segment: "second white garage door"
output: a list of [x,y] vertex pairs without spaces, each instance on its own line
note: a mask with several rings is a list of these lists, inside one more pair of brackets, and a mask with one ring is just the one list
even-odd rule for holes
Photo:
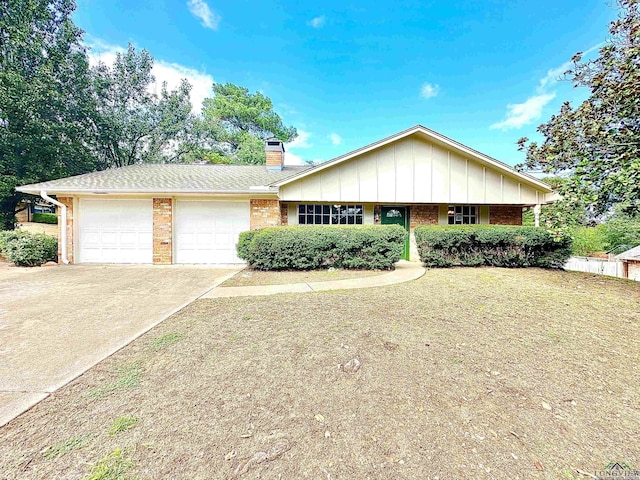
[[250,211],[249,202],[203,201],[178,200],[174,214],[175,232],[175,263],[186,264],[212,264],[243,263],[241,259],[237,257],[236,250],[239,233],[250,229]]

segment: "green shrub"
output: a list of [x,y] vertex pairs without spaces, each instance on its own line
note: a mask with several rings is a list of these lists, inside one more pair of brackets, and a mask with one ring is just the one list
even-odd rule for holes
[[625,215],[615,215],[603,225],[604,237],[608,251],[620,245],[635,246],[640,245],[640,218],[636,218]]
[[25,231],[17,230],[7,230],[5,231],[0,231],[0,255],[7,256],[3,253],[5,250],[7,245],[18,240],[19,239],[29,235],[29,233]]
[[603,252],[607,250],[605,236],[604,225],[599,225],[594,227],[575,227],[570,230],[570,234],[573,239],[572,248],[572,254],[580,256],[588,256],[598,252]]
[[38,223],[53,224],[57,224],[58,222],[58,218],[56,214],[46,213],[34,213],[32,217],[32,222]]
[[475,266],[526,267],[561,268],[571,254],[571,238],[567,236],[559,236],[538,227],[478,226],[420,226],[415,229],[415,237],[421,260],[427,267]]
[[237,252],[239,257],[246,260],[250,257],[249,247],[251,244],[255,235],[259,230],[251,230],[249,231],[245,231],[240,233],[238,242],[237,247]]
[[406,231],[402,227],[395,225],[387,226],[294,226],[272,227],[241,233],[237,249],[239,257],[247,261],[251,267],[261,270],[308,270],[332,267],[351,269],[391,269],[403,254]]
[[43,234],[33,234],[22,231],[4,231],[0,233],[0,254],[12,262],[19,266],[39,266],[49,261],[57,261],[57,239]]

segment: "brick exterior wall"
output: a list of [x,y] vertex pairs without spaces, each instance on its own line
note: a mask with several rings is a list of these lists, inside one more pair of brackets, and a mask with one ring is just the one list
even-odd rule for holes
[[280,207],[281,225],[288,225],[288,204],[286,203],[280,203]]
[[491,205],[489,208],[489,223],[495,225],[522,225],[522,207],[510,206],[499,206]]
[[62,225],[61,216],[62,209],[58,207],[58,263],[62,265],[62,229],[67,228],[67,256],[70,264],[74,263],[74,218],[73,197],[59,197],[56,199],[67,207],[67,220],[66,225]]
[[439,205],[435,204],[436,205],[411,205],[409,209],[410,225],[410,230],[414,230],[417,226],[424,225],[438,225],[439,221]]
[[278,151],[272,151],[266,150],[266,167],[282,167],[283,163],[284,156],[282,152]]
[[250,226],[251,230],[265,227],[278,226],[282,224],[281,212],[281,208],[278,200],[264,199],[250,199]]
[[627,263],[627,277],[632,280],[639,281],[640,281],[640,261],[629,260]]
[[17,211],[15,215],[16,217],[17,222],[22,223],[28,222],[30,221],[29,214],[30,208],[30,204],[29,204],[25,202],[20,202],[17,207]]
[[153,264],[172,264],[172,217],[173,203],[171,198],[153,198]]

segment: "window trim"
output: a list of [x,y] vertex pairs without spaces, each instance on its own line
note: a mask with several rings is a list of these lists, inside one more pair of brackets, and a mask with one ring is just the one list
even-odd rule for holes
[[[365,225],[365,208],[364,204],[355,204],[351,203],[339,204],[317,203],[297,203],[297,211],[298,225]],[[353,218],[353,223],[349,223],[349,218]],[[323,221],[327,219],[327,224]],[[320,223],[317,221],[319,216]],[[326,211],[328,206],[328,212]]]
[[[480,224],[480,207],[476,205],[461,204],[447,205],[447,225],[475,225]],[[456,219],[456,218],[459,214],[460,218],[459,224]],[[469,213],[464,213],[466,207]],[[465,218],[469,220],[467,223],[464,222]],[[453,214],[449,213],[453,210]]]

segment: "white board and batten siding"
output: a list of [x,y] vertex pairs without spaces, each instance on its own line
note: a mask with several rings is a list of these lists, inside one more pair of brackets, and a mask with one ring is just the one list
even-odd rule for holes
[[490,204],[532,205],[544,202],[546,192],[540,190],[516,177],[473,158],[468,158],[459,153],[416,136],[410,136],[357,156],[341,163],[282,186],[280,192],[280,201],[389,203]]
[[80,263],[150,264],[153,260],[153,208],[151,199],[89,199],[79,198],[77,222],[79,245],[77,251]]
[[184,200],[178,199],[175,206],[174,217],[175,263],[182,264],[235,264],[245,262],[237,256],[236,248],[240,232],[250,230],[250,206],[249,201],[212,201]]

